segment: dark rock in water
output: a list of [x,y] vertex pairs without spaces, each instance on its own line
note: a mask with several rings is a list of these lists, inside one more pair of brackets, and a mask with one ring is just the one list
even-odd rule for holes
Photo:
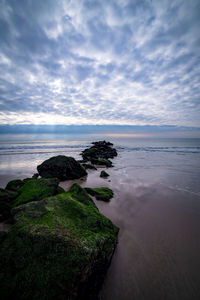
[[108,173],[103,170],[102,170],[100,174],[100,177],[104,178],[108,178],[106,177],[110,176]]
[[104,141],[98,141],[100,142],[95,142],[91,143],[95,146],[89,147],[91,148],[86,149],[82,152],[82,156],[84,160],[88,160],[102,158],[106,159],[113,158],[116,156],[117,156],[117,152],[115,148],[112,148],[112,143]]
[[94,196],[97,200],[101,200],[106,202],[110,202],[109,201],[113,196],[113,191],[110,189],[106,187],[103,187],[99,188],[85,188],[86,192],[92,196]]
[[9,182],[8,183],[6,187],[7,190],[16,191],[22,186],[23,186],[24,183],[23,180],[17,179],[15,180],[13,180]]
[[21,299],[25,300],[36,299],[46,299],[50,300],[59,299],[68,299],[72,300],[77,299],[96,299],[97,293],[103,281],[107,269],[109,265],[116,245],[118,229],[111,221],[100,213],[94,203],[85,190],[75,183],[68,192],[44,199],[38,202],[32,202],[21,206],[13,210],[16,223],[12,226],[0,248],[0,268],[1,298],[5,300],[12,299]]
[[86,169],[90,169],[97,170],[97,169],[94,165],[87,163],[82,163],[82,166]]
[[110,160],[106,159],[100,159],[92,158],[91,161],[92,164],[105,166],[108,167],[112,167],[112,162]]
[[31,178],[30,180],[26,180],[26,181],[22,187],[18,190],[19,194],[19,196],[15,199],[13,203],[13,207],[27,203],[33,201],[38,201],[43,199],[47,197],[55,195],[61,192],[64,192],[62,188],[58,187],[59,181],[57,178],[52,178],[44,179],[46,178],[37,179]]
[[72,157],[63,156],[59,155],[60,156],[56,156],[44,161],[41,165],[37,166],[37,169],[40,176],[46,178],[56,177],[60,179],[60,180],[77,179],[87,175],[87,173],[80,163],[79,163]]
[[113,146],[113,143],[109,142],[107,142],[104,140],[105,141],[92,142],[92,144],[99,147],[100,145],[100,147],[102,146],[106,147],[104,146]]

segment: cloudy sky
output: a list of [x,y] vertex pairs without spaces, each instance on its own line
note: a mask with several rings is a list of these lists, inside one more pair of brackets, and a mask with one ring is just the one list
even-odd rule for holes
[[0,0],[0,124],[110,124],[157,125],[200,126],[200,0],[194,0],[62,0]]

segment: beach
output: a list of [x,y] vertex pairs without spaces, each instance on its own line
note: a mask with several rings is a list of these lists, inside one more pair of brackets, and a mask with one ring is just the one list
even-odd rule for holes
[[[108,203],[94,200],[101,212],[112,220],[120,229],[118,244],[100,294],[101,299],[134,299],[138,300],[161,299],[171,300],[188,299],[200,299],[200,279],[199,275],[200,259],[200,237],[199,233],[200,223],[200,139],[155,139],[105,138],[113,142],[118,152],[118,156],[112,160],[114,167],[106,169],[110,176],[106,180],[99,177],[102,167],[96,170],[88,170],[88,176],[78,180],[61,182],[60,186],[67,190],[73,182],[78,182],[84,187],[97,187],[106,186],[111,188],[114,192],[114,198]],[[56,139],[50,136],[45,139],[41,136],[40,138],[19,137],[15,139],[4,136],[0,144],[0,186],[4,188],[7,182],[12,179],[30,177],[36,172],[36,166],[49,157],[61,154],[74,157],[80,160],[80,152],[88,146],[92,141],[101,139],[97,136],[67,137]]]

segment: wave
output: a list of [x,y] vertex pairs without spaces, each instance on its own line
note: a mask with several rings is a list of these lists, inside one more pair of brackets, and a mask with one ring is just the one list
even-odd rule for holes
[[200,147],[125,147],[123,148],[119,147],[119,151],[135,151],[152,152],[164,152],[187,153],[200,153]]
[[60,149],[67,148],[65,149],[74,148],[83,148],[86,146],[84,145],[19,145],[9,145],[11,146],[6,146],[2,147],[1,145],[0,150],[0,151],[11,150],[25,150],[42,149]]

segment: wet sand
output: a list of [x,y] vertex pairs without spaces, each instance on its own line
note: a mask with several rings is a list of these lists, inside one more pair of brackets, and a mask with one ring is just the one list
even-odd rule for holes
[[[102,213],[108,217],[116,224],[120,227],[119,240],[116,251],[106,277],[103,288],[100,295],[102,300],[108,300],[112,299],[119,300],[127,300],[131,299],[140,300],[162,299],[171,300],[195,300],[200,299],[200,278],[199,274],[200,266],[200,236],[199,232],[200,224],[200,198],[197,194],[183,191],[177,188],[177,190],[170,188],[176,176],[176,186],[186,180],[183,173],[182,176],[173,170],[167,172],[161,168],[147,168],[139,171],[135,168],[126,166],[123,169],[120,157],[114,160],[116,167],[105,170],[111,175],[108,179],[103,179],[99,177],[100,169],[96,172],[90,171],[88,177],[83,180],[76,180],[83,186],[95,187],[102,186],[107,186],[113,189],[115,193],[114,198],[108,204],[97,200],[96,203]],[[64,182],[61,185],[66,188],[73,182]]]

